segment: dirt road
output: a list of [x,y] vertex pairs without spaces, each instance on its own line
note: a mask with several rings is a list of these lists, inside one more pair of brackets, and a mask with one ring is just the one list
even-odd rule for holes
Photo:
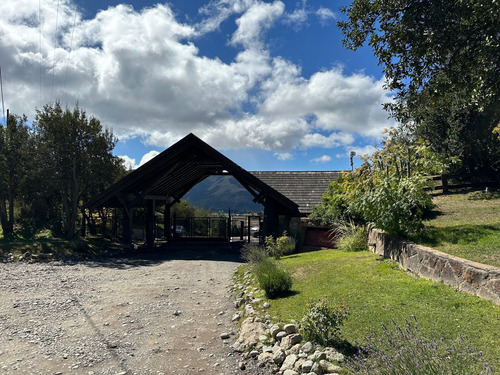
[[226,250],[221,252],[212,247],[198,249],[192,247],[138,255],[131,257],[82,262],[16,263],[0,263],[0,374],[232,374],[238,372],[238,355],[229,348],[235,337],[223,341],[219,335],[236,329],[230,318],[234,310],[228,290],[232,275],[239,264],[237,253]]

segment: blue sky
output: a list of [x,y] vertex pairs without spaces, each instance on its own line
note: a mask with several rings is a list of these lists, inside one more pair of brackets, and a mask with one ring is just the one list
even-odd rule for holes
[[195,134],[248,170],[337,170],[349,168],[349,150],[364,154],[380,141],[383,129],[393,125],[381,105],[391,99],[391,94],[383,89],[384,77],[369,47],[355,52],[344,49],[336,22],[343,18],[338,8],[350,1],[303,0],[298,1],[222,0],[204,1],[134,2],[66,0],[3,0],[0,5],[0,63],[2,70],[5,107],[18,114],[24,113],[33,119],[35,109],[57,100],[68,106],[78,104],[112,130],[119,139],[114,153],[124,159],[129,166],[136,167],[191,132]]

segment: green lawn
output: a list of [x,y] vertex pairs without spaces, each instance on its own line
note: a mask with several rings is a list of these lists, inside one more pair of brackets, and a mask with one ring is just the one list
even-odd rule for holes
[[336,303],[349,304],[351,313],[343,328],[344,337],[353,344],[357,341],[362,343],[365,336],[376,330],[381,332],[381,324],[386,323],[389,327],[392,318],[401,326],[409,316],[413,315],[417,317],[421,331],[430,339],[441,339],[452,340],[465,333],[475,346],[484,351],[486,360],[496,368],[500,368],[500,307],[477,297],[459,293],[441,283],[437,283],[409,276],[394,263],[387,260],[380,260],[375,254],[368,252],[353,252],[349,253],[338,250],[322,250],[283,257],[282,261],[294,277],[293,294],[288,297],[269,301],[271,305],[270,314],[283,321],[300,320],[304,313],[306,303],[311,299],[327,296]]
[[500,267],[500,192],[491,193],[479,192],[467,192],[469,193],[453,194],[434,197],[434,203],[438,206],[435,210],[435,217],[425,223],[425,230],[421,235],[410,238],[415,242],[428,246],[440,251],[463,258],[482,263]]

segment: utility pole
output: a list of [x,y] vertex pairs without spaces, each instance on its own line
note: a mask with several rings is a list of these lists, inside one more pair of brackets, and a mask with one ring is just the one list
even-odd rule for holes
[[356,156],[356,152],[355,151],[351,151],[350,154],[350,163],[351,169],[353,172],[353,157]]

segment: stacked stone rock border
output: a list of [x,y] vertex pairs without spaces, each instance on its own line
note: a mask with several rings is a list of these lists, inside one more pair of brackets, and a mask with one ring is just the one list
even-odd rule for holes
[[431,248],[419,245],[412,242],[396,238],[378,229],[374,228],[369,231],[368,246],[373,252],[383,257],[397,261],[401,268],[418,276],[438,282],[442,282],[455,288],[459,291],[471,294],[500,304],[500,268],[474,262],[437,251]]
[[[328,347],[324,348],[309,342],[304,342],[296,323],[279,324],[265,311],[271,306],[260,298],[255,297],[262,291],[252,286],[252,273],[248,271],[244,275],[243,280],[235,283],[231,289],[235,296],[234,306],[238,311],[233,315],[232,320],[239,323],[239,329],[236,335],[236,340],[232,345],[232,349],[242,354],[243,361],[239,365],[241,371],[247,368],[261,368],[269,373],[284,375],[294,375],[305,374],[310,375],[337,374],[343,369],[339,366],[344,360],[344,355],[333,348]],[[223,334],[221,339],[230,339],[232,334]]]

